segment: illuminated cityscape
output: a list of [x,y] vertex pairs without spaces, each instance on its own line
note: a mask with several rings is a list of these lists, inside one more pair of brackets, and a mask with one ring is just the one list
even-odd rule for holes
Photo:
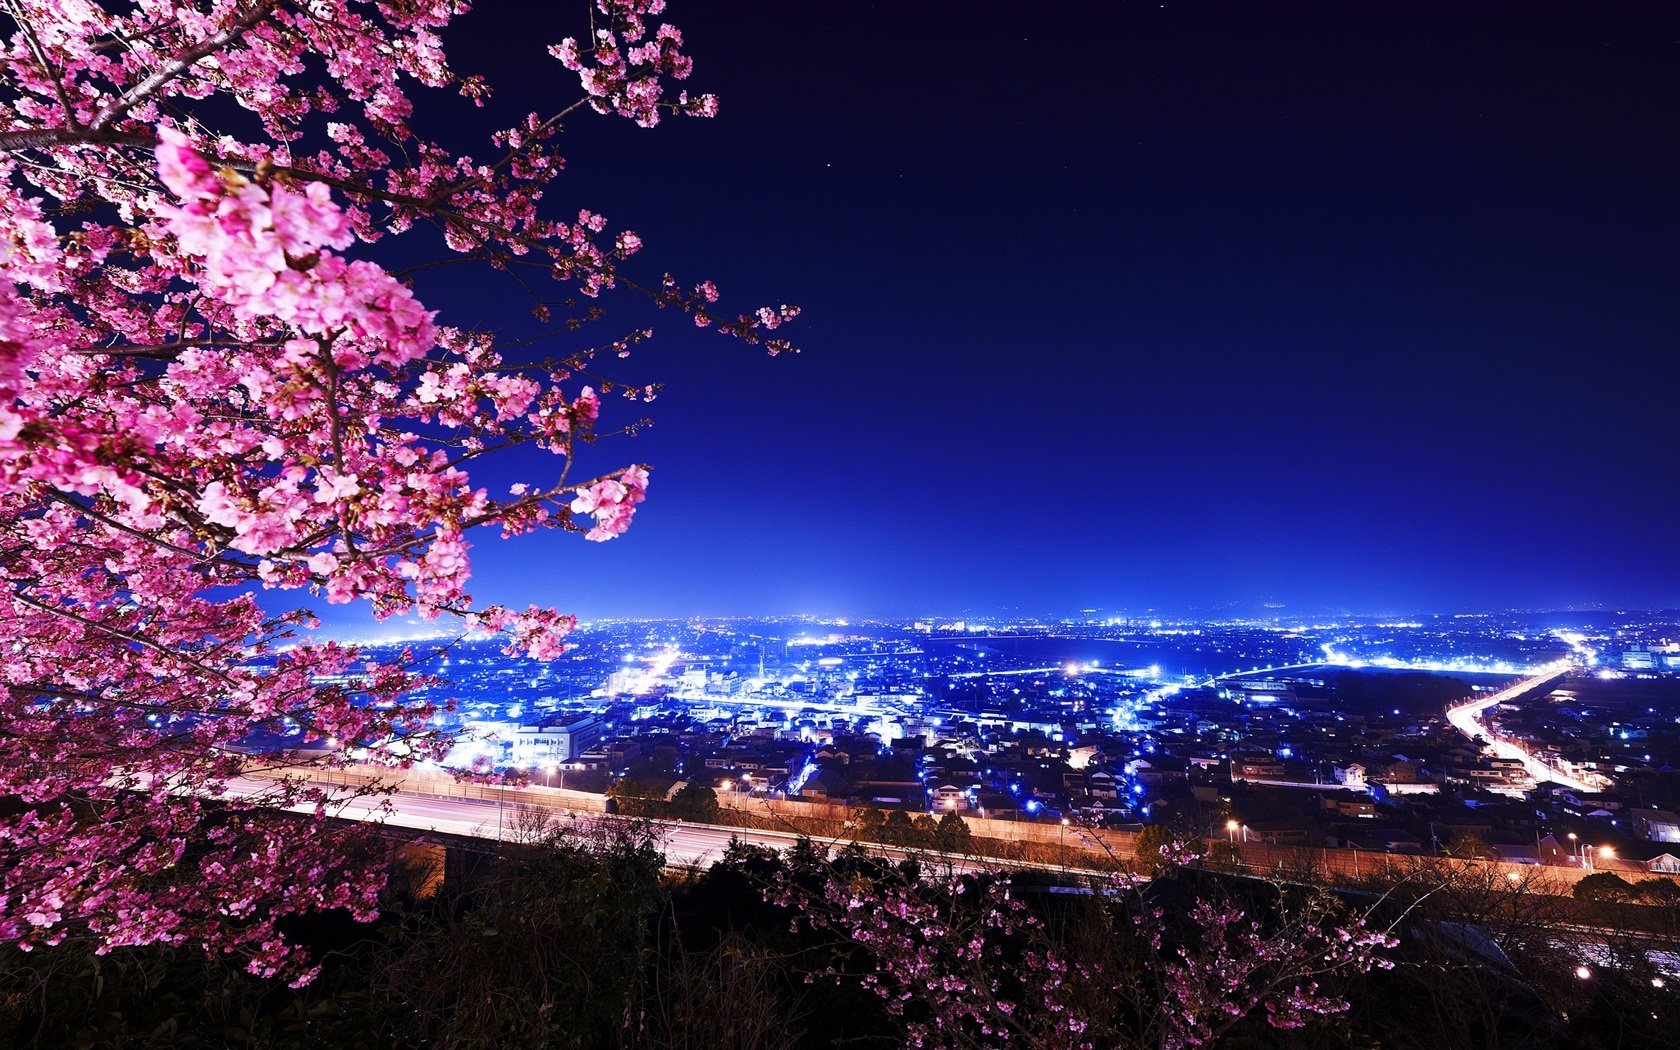
[[1680,489],[1667,458],[1680,443],[1679,4],[1242,2],[878,4],[583,0],[517,5],[424,0],[4,0],[0,12],[0,982],[0,1047],[529,1050],[1674,1050],[1680,1034]]
[[449,725],[465,731],[448,764],[524,772],[536,783],[602,793],[624,777],[659,796],[692,784],[742,796],[969,817],[1135,829],[1149,824],[1240,841],[1430,855],[1466,842],[1490,857],[1530,864],[1570,861],[1570,835],[1607,847],[1631,871],[1680,869],[1667,844],[1680,840],[1680,619],[1672,614],[1509,614],[1386,619],[1198,621],[1091,615],[1060,620],[860,622],[833,619],[605,621],[584,625],[567,655],[548,665],[504,657],[493,643],[456,642],[431,667],[449,680],[426,698],[454,703]]

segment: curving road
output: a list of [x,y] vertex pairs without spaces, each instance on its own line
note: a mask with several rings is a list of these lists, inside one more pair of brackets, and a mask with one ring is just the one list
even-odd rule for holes
[[1514,742],[1495,740],[1477,716],[1494,706],[1514,700],[1525,694],[1565,677],[1575,669],[1574,663],[1565,663],[1534,677],[1526,679],[1498,692],[1449,709],[1446,713],[1447,720],[1465,736],[1473,740],[1479,737],[1487,740],[1494,754],[1501,758],[1520,759],[1529,773],[1538,782],[1549,780],[1578,790],[1595,791],[1600,787],[1547,765]]

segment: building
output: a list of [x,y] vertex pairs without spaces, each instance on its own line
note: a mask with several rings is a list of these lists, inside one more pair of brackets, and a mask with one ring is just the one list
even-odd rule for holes
[[1654,874],[1680,874],[1680,848],[1668,843],[1641,842],[1631,843],[1617,849],[1613,860],[1603,863],[1607,870],[1629,870]]
[[1376,815],[1375,805],[1371,799],[1351,796],[1323,795],[1320,802],[1324,809],[1339,817],[1349,817],[1363,819],[1374,819]]
[[933,788],[930,794],[930,808],[937,812],[955,812],[964,811],[969,808],[970,799],[965,789],[957,785],[946,783]]
[[1285,765],[1270,755],[1262,754],[1241,755],[1231,761],[1230,775],[1233,780],[1251,780],[1264,779],[1281,780],[1286,776]]
[[1293,703],[1296,699],[1294,682],[1272,679],[1235,679],[1223,683],[1221,691],[1225,697],[1240,702],[1270,704],[1282,704]]
[[1680,843],[1680,816],[1670,811],[1653,809],[1632,809],[1630,814],[1634,832],[1647,840],[1655,842]]
[[1380,779],[1389,784],[1414,784],[1420,782],[1420,771],[1417,764],[1408,760],[1397,756],[1395,760],[1382,767]]
[[572,761],[601,741],[605,726],[593,716],[580,716],[572,715],[533,726],[520,726],[512,735],[512,764],[516,766],[539,765]]
[[1629,670],[1651,670],[1656,668],[1656,654],[1641,646],[1637,645],[1621,653],[1622,667]]

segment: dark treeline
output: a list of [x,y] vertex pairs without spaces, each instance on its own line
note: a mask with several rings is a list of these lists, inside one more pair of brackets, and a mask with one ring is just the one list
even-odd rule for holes
[[[783,855],[741,845],[709,870],[680,877],[666,872],[655,829],[634,819],[557,822],[522,814],[522,842],[440,872],[412,863],[397,864],[382,919],[369,926],[331,915],[290,929],[321,962],[321,976],[301,989],[247,975],[236,957],[209,958],[190,947],[93,953],[79,944],[0,956],[0,1048],[411,1048],[704,1048],[905,1047],[921,1031],[928,1046],[1412,1048],[1654,1048],[1674,1045],[1676,992],[1646,958],[1652,943],[1674,943],[1680,906],[1578,901],[1569,926],[1626,925],[1627,908],[1639,907],[1644,934],[1594,939],[1589,975],[1546,902],[1461,869],[1431,869],[1401,883],[1344,894],[1184,868],[1142,884],[1097,883],[1075,893],[1042,875],[930,876],[935,861],[888,863],[849,846],[831,859],[808,841]],[[1266,970],[1292,942],[1355,927],[1358,916],[1396,938],[1382,953],[1388,968],[1329,968],[1314,977],[1320,994],[1347,1006],[1305,1016],[1305,1027],[1280,1030],[1268,1022],[1276,1004],[1243,1008],[1234,1019],[1212,1001],[1205,1042],[1188,1041],[1173,966],[1201,956],[1208,977],[1288,988],[1291,972]],[[1242,917],[1231,957],[1209,948],[1208,916]],[[984,1003],[1018,1001],[1001,1014]],[[1016,911],[986,911],[1000,899]]]

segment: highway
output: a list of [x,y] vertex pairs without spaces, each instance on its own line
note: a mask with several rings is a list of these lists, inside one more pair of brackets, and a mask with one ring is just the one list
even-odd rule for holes
[[1192,687],[1195,688],[1210,688],[1221,682],[1252,676],[1265,675],[1271,673],[1284,672],[1329,666],[1325,660],[1316,660],[1308,662],[1248,669],[1228,672],[1210,677]]
[[[507,788],[505,800],[433,797],[401,793],[391,797],[395,810],[385,813],[378,798],[357,798],[332,811],[335,816],[427,832],[482,839],[513,841],[522,837],[520,811],[532,805],[522,800],[518,788]],[[794,834],[665,821],[647,821],[659,829],[659,841],[670,869],[702,868],[720,859],[732,838],[777,849],[789,849],[799,838]],[[1631,938],[1645,948],[1649,960],[1670,977],[1680,974],[1680,955],[1672,950],[1672,938],[1583,926],[1558,928],[1557,946],[1572,951],[1585,965],[1612,966],[1616,957],[1610,942],[1625,945]],[[1107,874],[1085,869],[917,851],[876,844],[864,844],[871,854],[897,860],[916,855],[926,870],[959,874],[1022,867],[1065,874],[1079,886],[1087,876]],[[1244,847],[1244,869],[1263,876],[1289,878],[1299,870],[1303,853],[1290,847],[1267,847],[1251,843]],[[1378,866],[1410,859],[1342,850],[1306,851],[1322,873],[1356,877]],[[1545,876],[1554,869],[1510,868],[1525,875],[1513,879],[1513,891],[1547,894],[1567,893],[1567,882],[1554,882]],[[258,778],[235,781],[229,794],[248,795],[272,790],[272,785]],[[599,820],[602,815],[538,807],[556,820]],[[298,806],[296,812],[313,812],[313,806]]]
[[[535,808],[552,820],[600,820],[602,814],[536,805],[523,798],[520,788],[510,787],[496,793],[502,797],[487,799],[429,796],[400,791],[387,797],[373,796],[351,799],[328,808],[333,817],[438,834],[514,842],[529,835],[520,816]],[[780,850],[791,848],[799,839],[797,834],[672,821],[646,820],[659,831],[660,844],[671,868],[705,867],[721,858],[731,839]],[[913,856],[957,872],[975,872],[1022,865],[1010,861],[910,849],[878,844],[863,844],[870,853],[897,861]],[[229,796],[248,797],[272,791],[274,785],[260,778],[242,778],[230,784]],[[289,807],[294,813],[314,813],[313,803]],[[1055,870],[1053,865],[1034,864],[1025,866]]]
[[[601,817],[602,796],[533,787],[456,783],[446,776],[429,776],[410,771],[398,791],[330,804],[325,812],[331,816],[459,837],[511,841],[523,838],[521,812],[536,808],[552,819],[587,821]],[[1426,858],[1351,849],[1330,849],[1248,842],[1237,844],[1240,871],[1264,877],[1300,878],[1311,872],[1342,884],[1355,883],[1391,867],[1404,874]],[[798,834],[674,821],[649,821],[661,830],[662,846],[673,869],[703,867],[720,858],[733,837],[764,848],[787,849],[798,841]],[[934,868],[971,872],[1021,867],[1062,872],[1075,879],[1107,874],[1096,866],[1101,860],[1069,841],[1070,866],[951,854],[862,842],[871,854],[897,860],[915,856]],[[1472,863],[1475,867],[1487,866],[1525,892],[1567,895],[1583,870],[1488,861]],[[272,797],[273,782],[257,770],[229,784],[229,796],[236,798]],[[323,788],[338,789],[367,782],[361,776],[333,770],[313,770]],[[1125,862],[1135,860],[1130,837],[1120,834],[1109,841],[1114,856]],[[818,839],[831,853],[844,843]],[[292,807],[293,812],[314,813],[313,804]],[[1513,688],[1534,688],[1534,680]]]
[[[490,800],[422,797],[402,794],[395,796],[396,811],[388,815],[380,814],[378,800],[360,799],[350,803],[340,817],[381,821],[387,825],[475,838],[513,840],[520,838],[518,814],[522,806],[516,789],[509,789],[510,798],[504,803]],[[670,868],[700,868],[720,860],[732,837],[756,845],[786,850],[799,839],[795,834],[663,821],[648,821],[660,831],[660,843]],[[1078,877],[1102,873],[1042,864],[1021,864],[1002,860],[916,851],[876,844],[864,844],[871,854],[897,860],[916,854],[927,870],[947,871],[954,874],[1027,867]],[[1572,926],[1561,930],[1558,945],[1574,952],[1583,962],[1598,966],[1610,965],[1614,957],[1609,941],[1626,942],[1630,935],[1625,931]],[[1322,872],[1358,877],[1363,859],[1366,873],[1390,858],[1378,853],[1361,859],[1357,851],[1318,851]],[[1649,942],[1648,957],[1672,977],[1680,960],[1671,950],[1672,938],[1633,934],[1642,943]],[[1545,894],[1567,892],[1562,882],[1554,886],[1545,877],[1545,869],[1523,869],[1540,877],[1521,883],[1523,891]],[[1245,856],[1249,870],[1265,875],[1272,852],[1298,863],[1296,851],[1274,847],[1256,856]],[[601,814],[548,810],[548,815],[559,820],[599,820]],[[1281,875],[1290,869],[1279,866],[1272,874]]]
[[1519,759],[1536,782],[1549,780],[1578,790],[1589,791],[1599,790],[1598,786],[1549,766],[1515,742],[1494,739],[1491,733],[1479,722],[1478,715],[1494,706],[1514,700],[1531,691],[1536,690],[1562,678],[1575,669],[1574,663],[1565,663],[1534,677],[1527,679],[1498,692],[1449,709],[1446,713],[1449,722],[1465,736],[1473,740],[1479,737],[1487,739],[1497,757]]

